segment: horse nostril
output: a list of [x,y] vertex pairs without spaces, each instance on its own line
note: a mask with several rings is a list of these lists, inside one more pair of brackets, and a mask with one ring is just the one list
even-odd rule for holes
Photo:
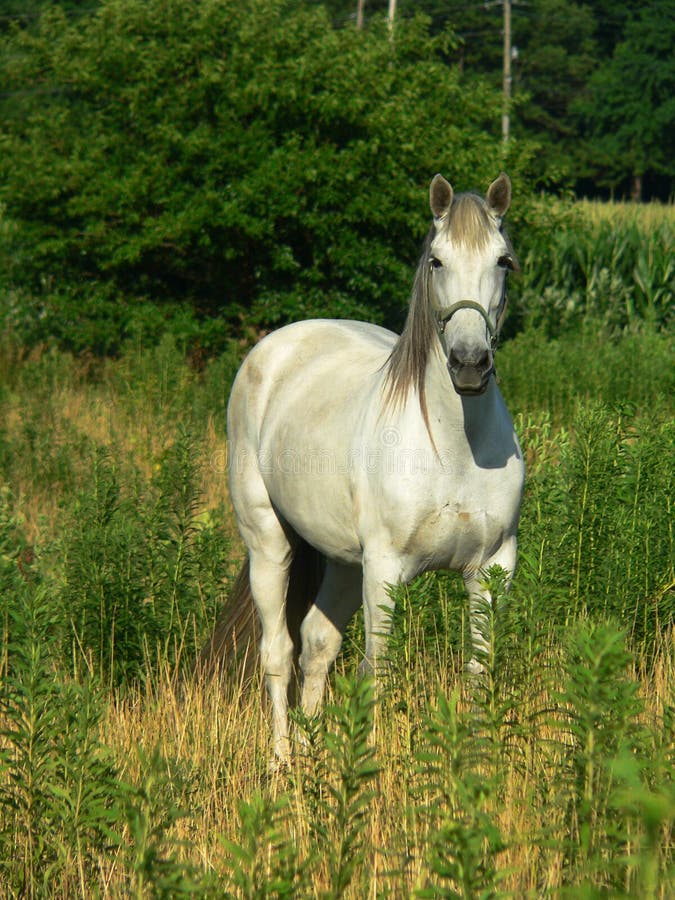
[[484,370],[490,367],[490,356],[488,348],[481,348],[471,349],[461,345],[459,346],[453,346],[448,353],[448,361],[450,368],[467,367]]
[[487,369],[489,365],[489,351],[486,349],[484,349],[477,360],[476,364],[476,368],[483,369]]

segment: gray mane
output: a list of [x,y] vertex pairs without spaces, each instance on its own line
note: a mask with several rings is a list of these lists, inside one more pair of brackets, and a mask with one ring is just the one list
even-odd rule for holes
[[426,236],[414,280],[408,314],[402,333],[396,343],[386,364],[385,395],[385,405],[402,406],[405,402],[411,387],[415,388],[418,396],[423,417],[429,427],[424,383],[429,353],[436,326],[429,294],[430,270],[429,257],[431,244],[436,232],[433,225]]

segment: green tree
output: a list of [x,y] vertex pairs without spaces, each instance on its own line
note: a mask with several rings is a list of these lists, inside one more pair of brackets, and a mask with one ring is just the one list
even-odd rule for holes
[[69,16],[78,16],[91,12],[98,4],[99,0],[0,0],[0,31],[8,30],[17,25],[29,26],[38,22],[42,13],[50,6],[57,6],[65,11]]
[[584,6],[592,12],[595,23],[595,31],[594,35],[598,50],[598,65],[611,56],[616,45],[622,40],[627,23],[643,8],[649,5],[654,0],[584,0]]
[[597,49],[594,37],[595,22],[591,11],[586,5],[565,0],[538,0],[525,14],[515,17],[514,43],[518,48],[518,55],[514,63],[514,95],[521,98],[515,114],[514,131],[536,137],[545,148],[539,175],[544,180],[551,176],[559,183],[573,174],[576,151],[576,119],[572,113],[573,104],[583,90],[594,68]]
[[[658,42],[648,36],[652,24],[672,16],[672,0],[637,0],[631,3],[626,0],[512,0],[512,135],[537,141],[540,149],[528,174],[538,184],[572,188],[594,193],[628,179],[628,170],[615,171],[627,141],[623,139],[609,148],[606,134],[619,130],[615,120],[609,126],[597,115],[599,105],[605,111],[604,85],[618,118],[632,118],[633,94],[639,98],[643,90],[650,92],[654,70],[666,68],[673,40],[669,25]],[[456,39],[447,52],[447,59],[463,73],[464,83],[470,90],[477,80],[484,80],[495,89],[501,90],[503,50],[503,0],[469,3],[460,0],[397,0],[397,22],[422,12],[429,17],[432,35],[451,27]],[[647,168],[653,192],[665,199],[673,189],[672,170],[658,161]],[[354,24],[356,1],[325,0],[335,22]],[[635,128],[634,153],[652,159],[654,143],[641,124]],[[386,14],[388,0],[366,0],[365,21]],[[662,123],[673,114],[663,109],[656,117]],[[627,74],[634,90],[620,90]],[[630,74],[632,67],[642,71],[637,81]],[[638,193],[640,178],[634,179],[634,193]],[[668,156],[670,148],[662,145],[662,155]],[[651,111],[638,118],[651,118]],[[650,95],[647,108],[653,108]]]
[[[0,197],[14,226],[5,251],[13,262],[10,282],[37,297],[32,319],[37,333],[56,334],[67,344],[114,350],[141,301],[184,303],[205,316],[218,313],[235,328],[243,316],[257,328],[312,315],[384,316],[404,305],[413,253],[429,219],[423,198],[430,175],[444,168],[460,187],[483,186],[503,164],[499,139],[500,95],[480,83],[467,90],[456,67],[447,67],[442,57],[450,44],[447,35],[429,38],[425,21],[402,22],[393,43],[382,21],[363,31],[333,27],[323,7],[300,7],[288,0],[210,0],[189,4],[147,0],[106,0],[94,14],[73,21],[51,8],[34,31],[19,31],[6,39],[2,48],[4,83],[1,130]],[[517,177],[521,150],[515,147],[508,167]]]
[[670,1],[651,4],[643,9],[638,17],[628,23],[624,40],[616,46],[613,56],[594,73],[590,81],[588,96],[577,105],[585,129],[588,173],[600,183],[614,190],[629,178],[632,199],[641,199],[643,178],[648,172],[667,175],[673,184],[673,151],[675,147],[675,61],[672,50],[675,39],[675,2]]

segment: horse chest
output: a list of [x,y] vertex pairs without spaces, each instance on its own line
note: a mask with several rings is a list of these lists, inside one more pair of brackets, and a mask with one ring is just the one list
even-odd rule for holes
[[[414,490],[409,483],[380,484],[372,493],[372,502],[364,505],[369,511],[376,508],[382,545],[406,562],[404,567],[411,573],[438,568],[464,569],[490,556],[500,547],[506,536],[514,532],[516,525],[516,498],[520,490],[520,477],[508,466],[498,472],[461,473],[461,477],[449,479],[419,477]],[[368,528],[372,536],[373,530],[371,518]]]
[[438,509],[431,512],[418,522],[416,527],[409,532],[402,549],[405,556],[417,561],[417,567],[421,569],[442,567],[461,568],[494,552],[504,539],[505,523],[483,506],[448,501]]

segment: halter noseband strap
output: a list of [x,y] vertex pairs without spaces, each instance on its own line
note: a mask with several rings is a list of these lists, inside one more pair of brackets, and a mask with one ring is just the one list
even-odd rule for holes
[[[474,300],[465,300],[459,301],[446,308],[435,308],[436,321],[439,331],[439,336],[443,334],[447,324],[455,313],[463,309],[470,309],[479,313],[484,320],[490,337],[490,342],[493,350],[498,339],[500,322],[507,301],[506,284],[505,280],[496,317],[495,324],[493,324],[484,308]],[[430,294],[433,295],[433,285],[429,285]],[[431,273],[434,268],[430,268]]]
[[457,302],[445,309],[437,310],[437,322],[439,329],[439,333],[442,335],[447,324],[454,314],[460,310],[465,309],[475,310],[481,315],[485,322],[492,342],[496,341],[497,333],[497,329],[492,323],[483,307],[477,302],[470,300],[466,300]]

